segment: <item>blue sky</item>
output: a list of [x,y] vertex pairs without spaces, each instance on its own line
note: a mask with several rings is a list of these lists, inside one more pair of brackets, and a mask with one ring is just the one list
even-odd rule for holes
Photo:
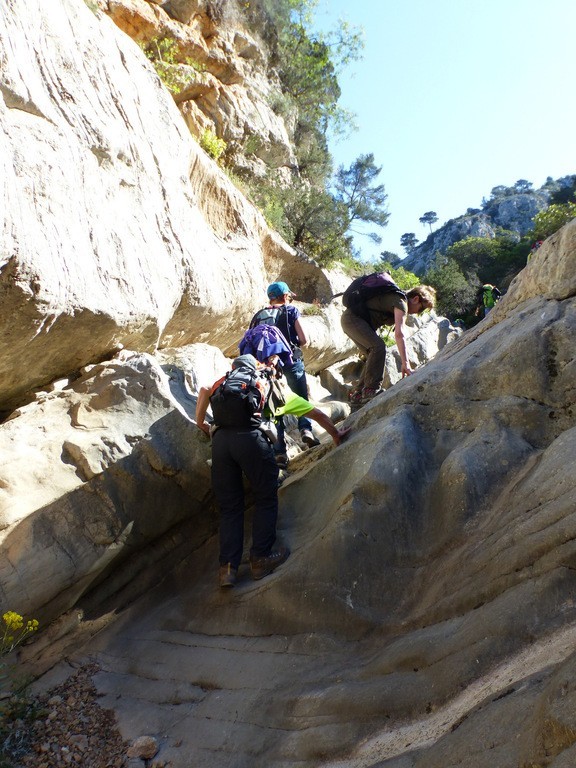
[[576,121],[574,31],[576,27],[576,2],[570,0],[482,0],[356,0],[318,0],[314,21],[319,29],[330,29],[340,18],[364,30],[365,45],[362,60],[351,64],[339,78],[342,90],[340,105],[354,113],[358,130],[330,145],[336,165],[349,165],[361,154],[374,153],[376,164],[382,168],[378,181],[384,184],[388,196],[389,224],[379,231],[383,242],[377,247],[364,237],[354,238],[364,257],[376,257],[381,250],[388,250],[405,256],[399,242],[402,233],[411,232],[422,242],[430,231],[418,221],[425,211],[435,210],[439,218],[434,228],[465,212],[468,207],[479,207],[495,185],[511,186],[519,179],[528,179],[537,189],[550,175],[554,178],[576,173],[575,136]]

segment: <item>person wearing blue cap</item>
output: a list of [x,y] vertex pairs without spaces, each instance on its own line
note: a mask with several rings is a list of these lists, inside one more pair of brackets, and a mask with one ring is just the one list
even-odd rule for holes
[[[275,281],[268,286],[267,291],[269,305],[256,313],[250,324],[251,329],[260,324],[274,325],[285,337],[292,351],[293,362],[284,366],[283,370],[288,386],[297,395],[308,401],[308,387],[302,349],[307,343],[307,338],[301,323],[299,310],[290,302],[295,295],[285,281]],[[285,468],[288,462],[283,419],[280,419],[277,425],[278,431],[278,440],[274,447],[277,462],[281,468]],[[312,430],[312,423],[308,417],[303,415],[298,417],[298,426],[302,442],[309,447],[319,445],[319,441],[315,436]]]

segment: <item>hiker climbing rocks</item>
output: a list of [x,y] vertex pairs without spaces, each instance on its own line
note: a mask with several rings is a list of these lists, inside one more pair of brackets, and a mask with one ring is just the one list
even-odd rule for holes
[[[288,558],[290,553],[287,547],[275,547],[278,506],[278,477],[279,473],[270,436],[263,426],[263,418],[272,407],[280,413],[304,414],[316,420],[331,436],[337,446],[348,435],[349,429],[337,429],[328,416],[298,395],[290,395],[283,406],[276,407],[271,400],[278,358],[274,356],[270,361],[271,365],[262,365],[251,355],[245,353],[232,362],[232,371],[209,387],[200,387],[196,407],[196,421],[199,428],[212,438],[212,485],[220,513],[220,554],[219,583],[222,588],[235,586],[243,552],[244,530],[244,496],[243,473],[250,483],[254,499],[250,567],[253,579],[258,580],[271,573]],[[212,409],[213,425],[206,422],[206,415],[209,405]]]
[[538,240],[536,241],[535,241],[528,255],[527,259],[527,263],[529,263],[533,256],[536,252],[541,246],[543,242],[542,240]]
[[484,317],[488,314],[500,298],[501,294],[496,286],[487,283],[482,286],[481,291],[481,299],[484,310]]
[[394,326],[394,334],[401,360],[402,378],[413,373],[407,356],[405,340],[405,318],[407,314],[421,314],[424,310],[434,308],[436,295],[434,288],[426,285],[420,285],[405,292],[396,285],[388,273],[376,273],[355,279],[343,295],[343,302],[346,308],[341,318],[341,324],[344,331],[356,344],[367,360],[357,387],[349,393],[350,404],[357,406],[368,402],[381,392],[386,354],[386,346],[384,340],[376,333],[377,329],[384,325]]
[[[283,372],[290,390],[308,401],[308,388],[302,349],[308,342],[300,320],[300,312],[291,302],[294,295],[288,285],[282,281],[276,281],[268,286],[267,293],[270,304],[256,313],[250,322],[250,329],[263,325],[273,326],[281,332],[289,344],[292,354],[292,362],[283,364]],[[298,416],[298,427],[302,442],[310,448],[320,443],[313,433],[310,419],[305,416]],[[287,453],[284,424],[281,418],[278,423],[278,440],[275,446],[275,452],[279,466],[283,467],[287,466]]]

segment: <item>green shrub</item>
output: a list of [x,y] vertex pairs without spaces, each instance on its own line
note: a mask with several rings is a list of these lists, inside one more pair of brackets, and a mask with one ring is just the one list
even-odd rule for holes
[[534,240],[543,240],[553,234],[571,219],[576,218],[576,203],[569,202],[564,204],[552,204],[546,209],[538,213],[534,218],[534,228],[532,234]]
[[307,306],[302,309],[302,314],[306,316],[317,316],[322,314],[323,310],[320,301],[316,298],[311,305]]
[[454,258],[443,257],[439,254],[436,265],[427,272],[423,281],[436,289],[437,293],[437,310],[439,314],[444,315],[452,319],[459,317],[464,318],[468,325],[474,323],[474,312],[478,302],[477,291],[479,283],[474,284],[469,281]]
[[268,96],[267,100],[270,107],[275,114],[281,117],[286,118],[292,116],[296,108],[293,100],[289,94],[276,91],[272,91]]
[[157,38],[152,39],[146,44],[141,44],[141,48],[146,56],[152,63],[160,78],[172,94],[176,95],[180,93],[193,83],[198,81],[206,70],[205,65],[189,57],[180,60],[178,47],[176,41],[171,38]]
[[245,140],[243,144],[243,150],[245,155],[255,154],[261,149],[263,144],[262,140],[259,136],[255,135],[249,135]]
[[215,160],[218,161],[226,150],[227,144],[225,140],[218,137],[214,131],[208,128],[203,131],[198,142],[202,148],[208,154]]

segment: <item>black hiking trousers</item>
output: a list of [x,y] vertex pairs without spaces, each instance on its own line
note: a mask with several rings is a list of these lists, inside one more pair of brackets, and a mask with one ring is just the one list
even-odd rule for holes
[[220,565],[229,563],[235,568],[239,567],[242,557],[244,538],[244,523],[245,501],[243,474],[249,480],[254,500],[254,508],[252,526],[252,542],[250,552],[250,557],[260,557],[269,555],[275,541],[278,510],[278,468],[271,443],[259,429],[218,428],[212,438],[212,485],[220,514]]

